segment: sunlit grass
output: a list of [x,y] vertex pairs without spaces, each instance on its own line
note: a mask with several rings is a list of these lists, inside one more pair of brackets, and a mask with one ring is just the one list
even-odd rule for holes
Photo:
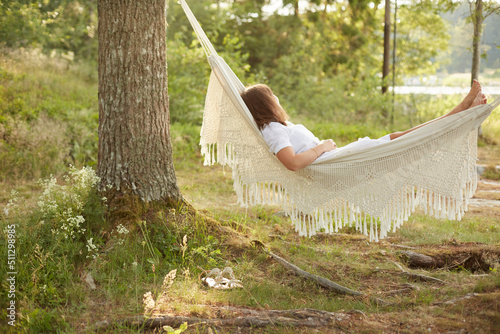
[[454,241],[461,242],[478,242],[488,244],[498,244],[500,241],[500,228],[498,218],[490,217],[485,217],[475,214],[466,214],[461,221],[442,219],[438,219],[423,215],[422,213],[418,213],[411,216],[408,222],[405,222],[401,228],[393,237],[415,245],[426,244],[440,244],[444,242]]
[[483,132],[483,136],[489,139],[491,143],[496,145],[500,145],[500,112],[499,108],[496,108],[489,117],[485,120],[481,126]]

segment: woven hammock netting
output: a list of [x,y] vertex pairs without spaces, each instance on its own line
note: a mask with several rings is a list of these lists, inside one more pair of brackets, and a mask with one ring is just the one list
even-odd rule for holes
[[377,241],[403,224],[417,207],[421,207],[427,215],[459,221],[464,214],[477,186],[476,162],[477,158],[477,130],[480,125],[500,103],[500,98],[489,104],[478,106],[431,123],[396,139],[371,148],[346,150],[329,158],[318,161],[298,171],[289,171],[270,151],[240,95],[245,87],[226,63],[216,52],[184,0],[180,0],[182,5],[205,51],[212,70],[206,97],[200,143],[205,165],[217,163],[231,168],[235,188],[240,205],[273,204],[281,206],[290,217],[300,236],[312,236],[318,232],[335,233],[347,226],[352,227],[370,237],[370,241]]

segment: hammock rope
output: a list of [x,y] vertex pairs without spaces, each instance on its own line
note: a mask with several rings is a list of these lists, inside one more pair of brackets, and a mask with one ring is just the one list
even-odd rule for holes
[[422,207],[426,214],[439,218],[460,220],[467,210],[467,206],[477,187],[477,130],[480,125],[500,103],[500,98],[489,104],[478,106],[431,123],[394,140],[368,149],[340,149],[337,154],[313,163],[305,168],[295,172],[290,171],[271,153],[240,94],[246,88],[224,60],[217,53],[195,17],[184,0],[179,0],[207,56],[208,61],[212,69],[205,104],[200,143],[205,166],[217,163],[231,167],[238,203],[244,206],[259,204],[279,204],[290,217],[300,236],[311,236],[319,231],[334,233],[345,227],[351,227],[370,237],[370,241],[377,241],[401,226],[418,206]]

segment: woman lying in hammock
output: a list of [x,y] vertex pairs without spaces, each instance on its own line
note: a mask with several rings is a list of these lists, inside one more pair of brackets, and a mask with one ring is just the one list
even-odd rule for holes
[[[279,103],[279,100],[268,86],[259,84],[247,88],[241,95],[254,118],[266,142],[270,146],[270,151],[274,153],[284,166],[293,171],[298,170],[307,166],[316,160],[327,157],[331,153],[323,154],[327,152],[331,152],[338,149],[335,142],[331,139],[321,141],[302,125],[288,122],[288,115]],[[427,124],[470,108],[487,102],[486,98],[478,81],[474,80],[470,91],[461,103],[445,115],[405,131],[391,133],[378,139],[363,138],[342,148],[342,150],[349,148],[359,149],[372,147],[395,139]]]

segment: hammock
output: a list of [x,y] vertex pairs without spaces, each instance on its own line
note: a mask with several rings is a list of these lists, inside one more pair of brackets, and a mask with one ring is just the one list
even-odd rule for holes
[[217,53],[184,0],[179,0],[205,51],[212,69],[205,104],[200,143],[205,165],[219,164],[231,167],[238,203],[244,206],[259,204],[276,204],[281,206],[290,217],[300,236],[311,236],[320,231],[328,233],[338,232],[342,227],[350,226],[370,237],[370,241],[377,241],[401,225],[419,205],[427,214],[435,217],[460,220],[467,209],[468,204],[477,187],[477,130],[480,125],[500,103],[500,98],[490,104],[481,105],[431,123],[394,140],[368,149],[345,150],[330,158],[315,162],[303,169],[293,172],[287,169],[270,151],[248,109],[240,96],[245,87],[226,63]]

